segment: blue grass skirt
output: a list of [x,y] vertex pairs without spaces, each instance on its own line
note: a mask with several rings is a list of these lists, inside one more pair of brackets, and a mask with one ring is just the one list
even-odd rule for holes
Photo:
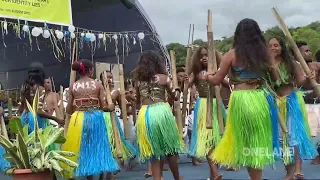
[[[22,127],[23,126],[28,125],[28,133],[31,134],[34,130],[34,119],[32,113],[28,111],[24,111],[21,116]],[[38,115],[37,114],[37,119],[39,128],[44,129],[50,125],[49,120]],[[48,148],[48,150],[55,150],[59,149],[57,144],[51,144]]]
[[140,161],[152,160],[156,159],[160,159],[165,156],[169,155],[173,155],[183,150],[184,148],[184,143],[178,131],[177,123],[170,107],[168,103],[160,102],[150,105],[143,105],[140,110],[138,116],[137,120],[136,125],[138,152]]
[[245,166],[257,169],[263,169],[264,167],[275,163],[275,158],[273,150],[279,148],[278,133],[278,118],[276,102],[271,94],[267,90],[261,89],[257,89],[253,90],[236,90],[231,93],[228,109],[225,132],[220,142],[216,147],[211,157],[216,162],[224,166],[237,168],[241,166]]
[[[115,158],[117,158],[117,152],[121,151],[122,158],[123,160],[127,160],[134,157],[136,155],[136,151],[134,147],[130,143],[129,141],[125,139],[124,133],[121,127],[121,124],[119,119],[117,115],[115,114],[117,126],[115,129],[112,126],[112,122],[110,112],[104,112],[103,114],[105,122],[107,129],[108,135],[108,139],[110,143],[112,146],[111,147],[112,153]],[[118,135],[120,136],[120,150],[116,150],[115,143],[114,130],[116,130]]]
[[6,152],[4,148],[0,145],[0,172],[2,172],[6,169],[10,167],[10,164],[3,156]]
[[[213,117],[212,121],[213,127],[212,129],[207,129],[206,126],[207,104],[207,99],[205,98],[198,98],[196,101],[194,112],[194,120],[192,130],[192,132],[190,150],[190,155],[198,158],[202,158],[206,157],[206,156],[212,148],[220,142],[221,138],[219,130],[218,114],[217,107],[216,99],[213,99],[213,111],[212,113]],[[226,119],[226,111],[224,105],[222,104],[223,117]]]
[[[29,134],[33,132],[34,130],[34,119],[32,113],[28,111],[24,111],[21,116],[21,120],[23,128],[26,125],[28,125],[28,132]],[[39,128],[45,129],[44,128],[48,127],[49,123],[48,119],[40,117],[41,116],[37,115],[37,119]]]
[[111,149],[112,145],[108,138],[108,129],[102,111],[98,110],[91,111],[77,111],[73,113],[70,120],[67,134],[66,139],[66,143],[62,147],[62,151],[70,151],[76,154],[72,157],[67,157],[71,160],[75,162],[79,165],[76,169],[74,169],[62,163],[63,168],[69,173],[65,173],[65,178],[80,177],[94,175],[98,175],[104,172],[114,172],[119,169],[117,162],[112,153]]
[[287,126],[288,130],[288,134],[280,133],[282,144],[283,158],[284,164],[290,164],[294,162],[294,146],[297,146],[300,156],[301,160],[306,160],[313,159],[317,154],[316,148],[313,145],[311,137],[310,127],[307,118],[305,103],[303,99],[303,93],[299,91],[295,91],[287,96],[282,97],[278,100],[278,104],[281,117],[284,122]]

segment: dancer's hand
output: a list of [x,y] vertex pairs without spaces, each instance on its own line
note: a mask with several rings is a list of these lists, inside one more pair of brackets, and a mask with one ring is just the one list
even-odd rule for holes
[[65,120],[63,119],[58,119],[56,122],[60,125],[62,126],[65,125]]
[[110,104],[109,106],[108,104],[108,108],[110,112],[115,110],[115,105],[114,104]]
[[307,78],[311,80],[316,78],[316,74],[314,70],[310,70],[312,71],[307,75]]

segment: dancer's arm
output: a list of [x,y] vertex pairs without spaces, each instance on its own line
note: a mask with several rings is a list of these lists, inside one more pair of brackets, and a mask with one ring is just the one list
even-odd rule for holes
[[232,64],[232,60],[234,56],[234,50],[231,50],[225,54],[222,59],[221,63],[217,72],[213,75],[214,74],[209,74],[208,77],[208,81],[213,85],[217,85],[221,84],[228,73],[230,68]]
[[106,112],[110,112],[114,110],[115,106],[112,104],[113,105],[109,105],[111,104],[107,105],[106,100],[107,96],[106,98],[106,93],[104,88],[102,84],[99,82],[97,82],[97,86],[99,90],[99,100],[101,109]]
[[173,83],[167,75],[166,85],[167,86],[165,86],[169,96],[171,96],[171,99],[172,97],[174,101],[175,101],[179,100],[179,96],[177,95],[180,95],[176,92],[180,92],[180,91],[179,87],[178,89],[174,89],[173,84]]
[[41,116],[42,117],[56,121],[59,124],[64,125],[64,119],[61,119],[57,117],[53,116],[44,110],[44,106],[43,108],[44,103],[45,91],[43,87],[39,87],[39,100],[38,104],[37,115]]

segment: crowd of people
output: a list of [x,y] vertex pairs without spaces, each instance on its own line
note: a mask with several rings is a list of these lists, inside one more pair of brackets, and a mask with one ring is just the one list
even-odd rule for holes
[[[236,171],[241,167],[247,167],[251,180],[261,180],[263,169],[277,161],[282,161],[286,171],[285,179],[303,178],[302,160],[313,160],[312,164],[320,164],[319,150],[314,141],[320,126],[320,101],[311,86],[310,80],[315,80],[320,84],[320,51],[316,52],[315,62],[306,42],[296,42],[301,54],[311,70],[311,73],[305,73],[292,50],[286,46],[285,40],[277,37],[266,40],[256,21],[249,19],[242,19],[235,29],[233,48],[222,56],[217,50],[216,55],[219,68],[215,73],[208,73],[208,47],[201,47],[194,50],[190,75],[184,67],[177,67],[178,87],[175,87],[166,69],[164,60],[157,52],[151,51],[143,52],[132,74],[131,81],[125,84],[125,96],[126,102],[122,102],[120,90],[114,88],[113,74],[109,71],[104,71],[97,80],[94,76],[94,66],[90,60],[77,60],[72,67],[81,77],[67,88],[63,102],[59,103],[60,97],[52,91],[50,79],[46,79],[44,68],[41,63],[33,63],[28,72],[28,77],[21,90],[21,104],[19,111],[23,125],[29,124],[29,134],[33,131],[34,120],[26,105],[26,101],[32,102],[36,89],[40,92],[38,119],[40,129],[50,125],[49,119],[65,127],[66,142],[60,150],[75,152],[76,156],[70,158],[80,165],[75,169],[65,166],[70,174],[64,174],[66,178],[86,177],[90,180],[96,175],[103,177],[106,172],[109,179],[114,179],[122,165],[127,170],[131,170],[137,162],[147,162],[145,177],[152,177],[156,180],[162,179],[164,164],[168,164],[175,180],[182,179],[178,165],[179,153],[187,152],[192,160],[192,165],[199,166],[205,158],[210,168],[210,179],[222,179],[222,174],[219,170],[219,166],[225,166],[227,170]],[[221,107],[226,131],[221,135],[219,131],[217,98],[213,96],[212,128],[207,129],[207,98],[210,85],[221,85],[223,94]],[[174,101],[180,101],[182,106],[184,86],[188,86],[188,105],[186,117],[185,137],[180,137],[174,111]],[[128,117],[129,139],[125,137],[121,102],[125,104]],[[113,104],[108,104],[106,87],[110,90]],[[66,113],[68,121],[57,117],[56,113]],[[114,131],[119,134],[120,146],[116,146]],[[113,113],[116,113],[116,128],[111,124]],[[1,156],[0,167],[5,168],[7,162]],[[59,112],[59,106],[65,105],[65,112]],[[134,108],[139,112],[135,119]],[[284,131],[283,123],[289,131]],[[118,158],[119,148],[122,156]],[[0,146],[0,154],[4,153]],[[49,147],[55,149],[61,147]]]

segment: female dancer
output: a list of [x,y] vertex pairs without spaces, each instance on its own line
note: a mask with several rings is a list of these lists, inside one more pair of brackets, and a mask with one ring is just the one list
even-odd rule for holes
[[[314,158],[317,154],[316,150],[313,145],[311,140],[309,124],[307,118],[306,110],[302,92],[295,88],[305,85],[308,81],[305,77],[300,66],[297,61],[293,60],[290,56],[284,41],[279,38],[273,38],[269,40],[269,47],[271,54],[275,60],[275,64],[279,71],[280,79],[274,84],[276,92],[280,97],[278,100],[279,109],[281,116],[288,128],[288,134],[282,134],[281,137],[282,141],[283,158],[287,173],[287,174],[285,179],[293,179],[295,175],[298,178],[303,178],[303,175],[301,171],[301,167],[296,169],[296,175],[295,172],[295,163],[299,163],[301,160]],[[289,148],[293,150],[288,152]],[[310,78],[314,78],[314,74],[313,76]],[[294,153],[296,157],[293,157]]]
[[[45,99],[45,90],[44,85],[45,75],[44,71],[43,66],[40,62],[35,62],[30,65],[30,67],[28,71],[28,79],[27,79],[22,87],[21,92],[21,104],[19,108],[19,113],[23,112],[21,116],[22,125],[28,125],[28,133],[30,133],[34,131],[34,120],[33,115],[29,111],[27,107],[26,100],[30,103],[32,103],[36,90],[38,90],[39,94],[39,99],[38,106],[37,117],[39,128],[46,128],[49,124],[49,120],[47,119],[51,119],[62,125],[64,124],[64,120],[51,115],[48,111],[46,106]],[[54,148],[53,146],[49,148]]]
[[[229,82],[234,85],[234,89],[230,97],[228,111],[228,117],[226,123],[226,129],[221,141],[215,149],[212,156],[213,160],[223,165],[231,167],[247,166],[249,174],[252,180],[262,180],[262,169],[269,164],[274,163],[273,150],[273,144],[279,148],[277,144],[278,140],[278,129],[272,130],[272,122],[277,128],[277,111],[274,100],[270,94],[267,99],[268,91],[263,88],[264,82],[264,78],[268,76],[272,62],[269,56],[268,50],[266,42],[258,25],[253,19],[243,19],[238,23],[234,36],[234,40],[233,49],[225,54],[218,70],[215,75],[208,74],[208,81],[213,85],[220,84],[229,72]],[[275,81],[278,76],[275,68],[272,68],[272,76]],[[274,113],[271,114],[271,106]],[[259,153],[261,151],[264,153]]]
[[[135,149],[129,141],[125,140],[123,128],[123,122],[118,118],[120,117],[116,116],[117,125],[117,129],[113,129],[112,127],[112,123],[111,119],[110,112],[104,112],[104,118],[108,128],[108,136],[110,141],[115,139],[113,131],[116,130],[120,135],[121,140],[120,144],[121,148],[122,160],[126,161],[134,157],[136,153]],[[114,104],[119,105],[117,106],[121,107],[120,104],[121,103],[120,99],[120,91],[118,90],[114,90],[113,78],[113,74],[109,71],[106,71],[106,79],[108,80],[108,84],[111,91],[111,95],[114,102]],[[117,156],[115,148],[115,143],[111,143],[113,144],[112,149],[115,159]],[[103,83],[103,73],[101,73],[100,78]],[[133,138],[135,137],[130,137]]]
[[68,167],[64,168],[73,174],[65,174],[69,178],[74,177],[87,176],[88,180],[92,180],[94,175],[98,175],[104,172],[113,172],[119,169],[117,162],[113,156],[111,149],[111,143],[108,138],[108,128],[103,116],[103,112],[99,110],[110,111],[115,108],[110,105],[106,106],[106,98],[104,89],[101,83],[92,79],[93,75],[93,64],[88,60],[83,60],[75,62],[72,66],[72,69],[79,73],[81,76],[79,80],[70,85],[68,103],[66,110],[71,117],[66,138],[66,143],[62,146],[62,150],[74,152],[76,156],[69,158],[80,165],[75,169]]
[[[206,126],[207,96],[209,88],[209,85],[206,79],[207,75],[208,54],[208,50],[204,47],[200,47],[195,53],[193,58],[192,75],[189,81],[189,87],[195,85],[199,95],[199,97],[197,98],[194,110],[194,115],[191,139],[190,151],[190,155],[197,158],[201,158],[206,157],[208,161],[210,168],[210,179],[220,179],[223,177],[219,172],[217,167],[214,163],[210,158],[214,148],[220,141],[221,137],[219,131],[217,107],[216,99],[213,97],[213,120],[212,118],[213,125],[213,129],[207,129]],[[226,81],[222,82],[228,87],[230,86]],[[224,106],[222,106],[225,115],[226,115]]]
[[142,54],[138,62],[138,65],[135,71],[135,81],[137,85],[136,89],[137,97],[137,106],[141,101],[142,106],[139,112],[138,118],[136,123],[137,141],[139,153],[139,157],[141,161],[150,160],[151,162],[152,174],[155,180],[160,180],[162,176],[161,164],[160,159],[165,156],[167,156],[170,168],[175,180],[179,180],[178,160],[177,153],[183,149],[183,141],[179,134],[176,122],[169,104],[164,101],[166,100],[165,91],[171,96],[175,97],[174,99],[178,99],[175,92],[180,90],[178,89],[174,89],[171,80],[166,74],[166,70],[161,57],[155,52],[151,51],[147,51]]

